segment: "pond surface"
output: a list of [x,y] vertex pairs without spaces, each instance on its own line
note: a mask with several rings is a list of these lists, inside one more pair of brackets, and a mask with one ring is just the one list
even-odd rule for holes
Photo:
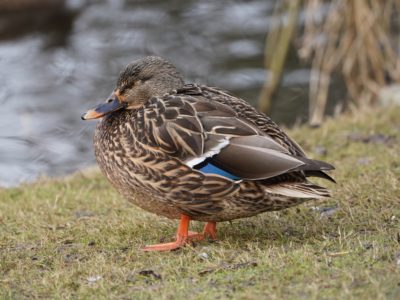
[[[0,120],[0,186],[10,186],[35,179],[38,175],[58,176],[70,173],[93,164],[92,139],[95,122],[80,121],[80,115],[95,104],[103,101],[113,88],[118,74],[122,67],[132,60],[145,55],[154,54],[169,58],[185,75],[187,80],[221,87],[230,90],[254,104],[267,74],[263,67],[263,51],[266,34],[270,24],[275,1],[226,1],[90,1],[69,0],[64,5],[24,12],[0,13],[0,102],[2,114]],[[285,73],[282,89],[273,105],[271,115],[276,121],[288,123],[305,118],[307,110],[306,104],[309,69],[300,66],[292,59]]]

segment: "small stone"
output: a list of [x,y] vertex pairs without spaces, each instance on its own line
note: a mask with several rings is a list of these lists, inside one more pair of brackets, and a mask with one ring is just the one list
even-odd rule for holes
[[330,217],[335,214],[338,210],[339,209],[338,206],[322,207],[318,207],[314,206],[310,208],[312,209],[311,210],[315,211],[320,213],[320,217]]
[[94,275],[96,276],[91,276],[86,279],[88,282],[89,283],[94,283],[102,279],[102,276],[98,275]]
[[321,217],[329,217],[333,215],[338,211],[338,207],[336,206],[332,206],[334,207],[328,207],[321,209]]
[[89,211],[75,211],[74,216],[77,218],[86,218],[91,217],[95,215],[93,212]]
[[370,164],[371,160],[370,158],[366,157],[362,158],[360,158],[357,160],[357,164],[360,165],[366,165]]
[[198,257],[203,260],[208,260],[209,259],[209,255],[207,253],[203,252],[199,254]]
[[325,147],[321,146],[316,146],[314,149],[314,153],[315,153],[320,156],[324,156],[327,155],[327,149]]

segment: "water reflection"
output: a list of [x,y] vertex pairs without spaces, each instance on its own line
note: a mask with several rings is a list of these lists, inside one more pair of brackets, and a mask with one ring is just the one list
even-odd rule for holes
[[[173,61],[189,80],[216,85],[230,90],[254,103],[266,75],[262,55],[266,32],[275,1],[231,1],[86,1],[72,0],[51,9],[38,9],[22,12],[2,13],[0,25],[0,102],[3,114],[0,120],[0,186],[7,186],[35,178],[39,174],[62,175],[94,163],[91,140],[95,122],[81,122],[80,116],[87,108],[104,99],[109,93],[121,68],[130,61],[144,55],[155,54],[166,57]],[[285,78],[286,86],[304,87],[307,70],[289,70]],[[304,97],[294,97],[287,91],[285,97],[292,102],[293,110],[279,119],[295,119],[294,115],[304,111]],[[279,106],[286,105],[278,100]]]

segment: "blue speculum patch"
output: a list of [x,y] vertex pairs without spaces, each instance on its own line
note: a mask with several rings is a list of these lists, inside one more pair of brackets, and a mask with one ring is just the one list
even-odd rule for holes
[[196,169],[204,173],[209,174],[215,174],[228,178],[232,180],[237,180],[241,178],[239,177],[238,177],[216,166],[209,162],[203,165],[203,164],[197,168]]

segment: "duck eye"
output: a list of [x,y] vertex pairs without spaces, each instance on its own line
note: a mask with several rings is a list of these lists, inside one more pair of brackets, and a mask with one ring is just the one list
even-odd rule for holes
[[135,84],[135,82],[131,82],[131,83],[126,84],[120,87],[122,88],[119,89],[120,93],[120,94],[124,94],[128,88],[129,89],[132,88]]

